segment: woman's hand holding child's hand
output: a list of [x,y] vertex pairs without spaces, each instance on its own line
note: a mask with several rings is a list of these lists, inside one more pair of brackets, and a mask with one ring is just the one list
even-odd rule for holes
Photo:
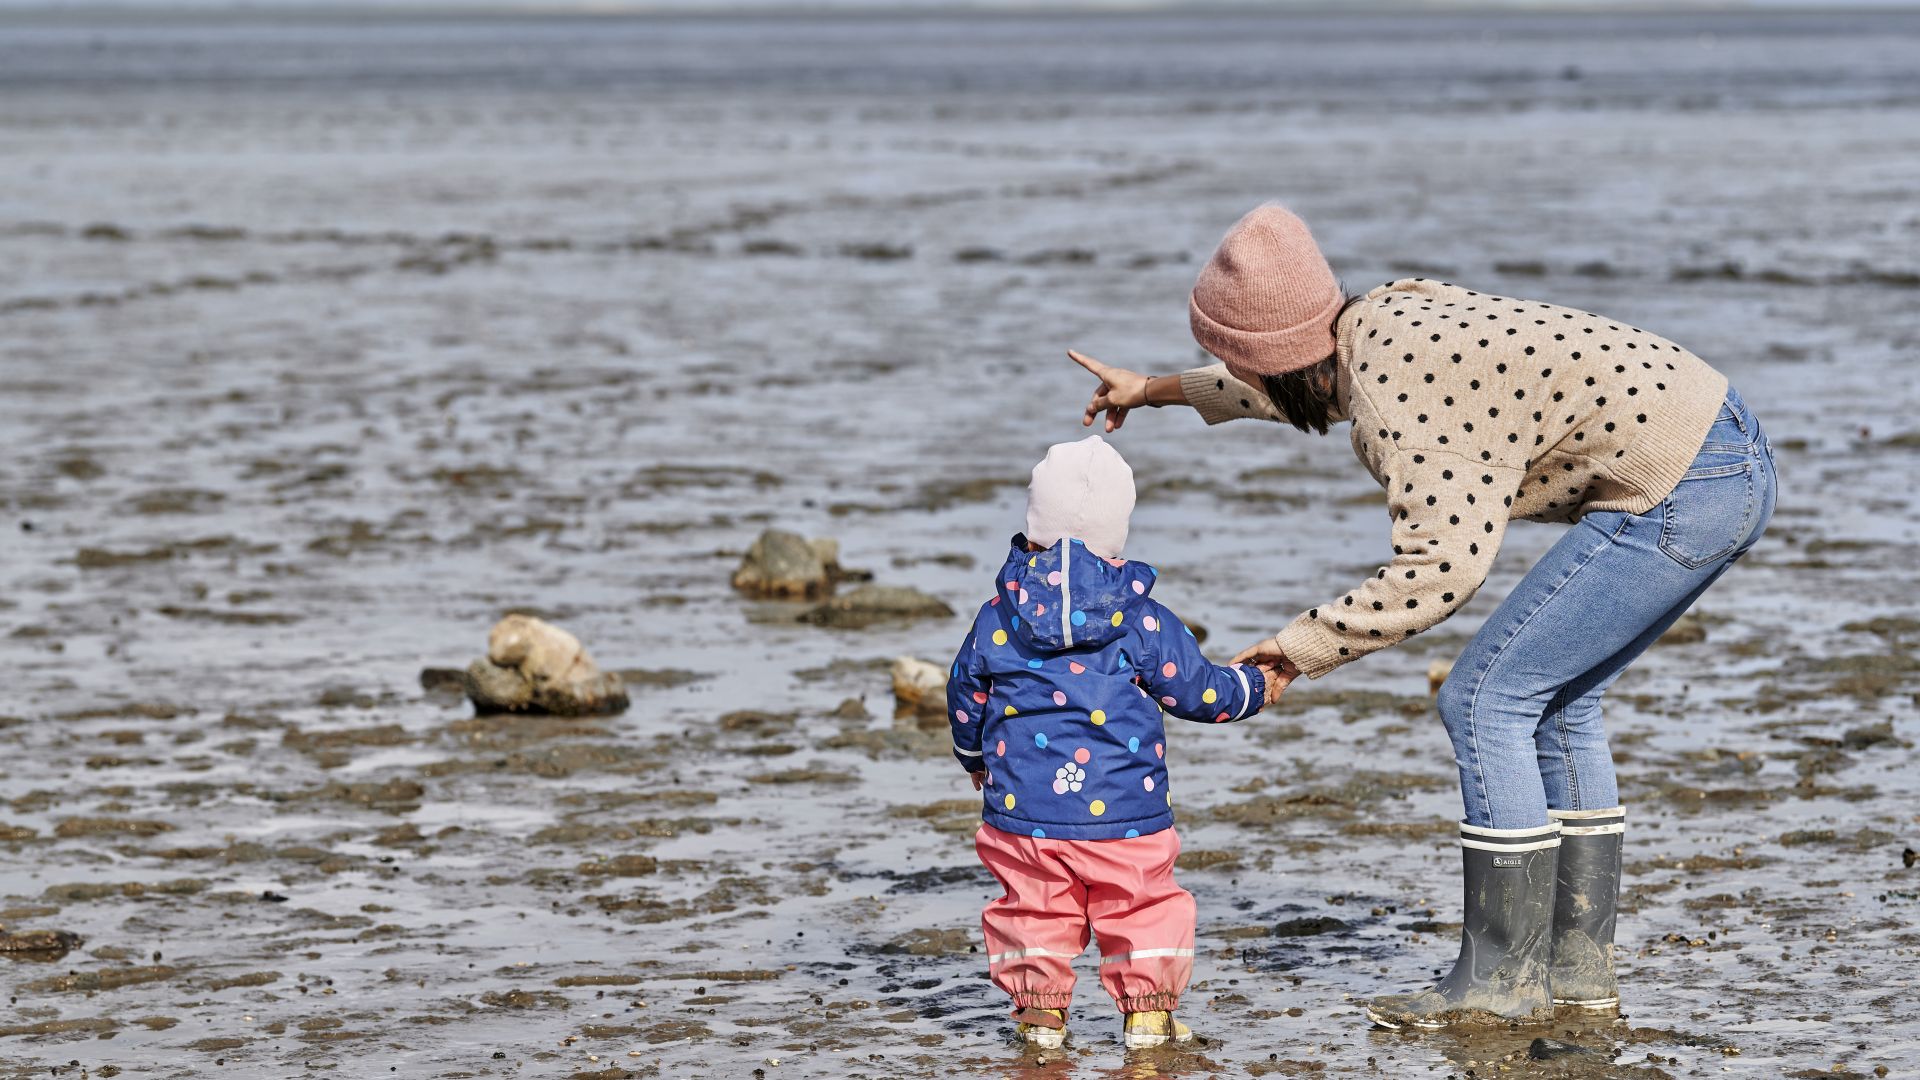
[[1241,651],[1231,662],[1238,664],[1251,664],[1261,670],[1266,682],[1265,706],[1273,705],[1294,679],[1300,675],[1299,668],[1284,656],[1276,639],[1270,638]]

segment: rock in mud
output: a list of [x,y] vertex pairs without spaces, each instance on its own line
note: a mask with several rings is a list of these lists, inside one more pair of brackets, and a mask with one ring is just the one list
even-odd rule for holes
[[920,956],[931,956],[968,953],[976,950],[969,931],[962,929],[936,929],[926,928],[912,930],[897,936],[881,946],[879,951],[884,954],[902,954]]
[[60,954],[80,946],[85,940],[79,935],[65,930],[44,930],[10,931],[0,927],[0,953],[37,953]]
[[878,622],[954,616],[954,610],[942,601],[910,587],[865,585],[844,596],[826,601],[801,616],[800,621],[815,625],[839,628],[862,628]]
[[1702,643],[1707,639],[1706,624],[1697,613],[1689,612],[1684,614],[1664,633],[1655,642],[1659,645],[1678,645]]
[[630,701],[619,675],[601,671],[575,636],[531,615],[509,615],[494,626],[489,637],[488,658],[472,663],[462,675],[466,692],[479,714],[522,712],[562,716],[602,715],[625,711]]
[[1528,1049],[1527,1055],[1531,1060],[1544,1061],[1560,1059],[1600,1059],[1605,1057],[1597,1050],[1567,1042],[1543,1037],[1534,1039]]
[[1344,921],[1330,916],[1308,916],[1299,918],[1284,920],[1274,925],[1271,931],[1272,937],[1298,937],[1345,932],[1351,929],[1350,925]]
[[824,595],[841,581],[870,580],[872,574],[848,570],[840,564],[838,541],[828,538],[810,540],[796,533],[768,528],[756,539],[732,577],[732,587],[756,596],[771,598],[812,598]]
[[465,677],[462,669],[452,668],[428,667],[421,670],[419,679],[422,689],[430,693],[459,694],[465,691]]
[[894,659],[891,670],[892,689],[897,702],[902,707],[921,712],[945,714],[946,671],[937,665],[911,656],[901,656]]
[[653,874],[657,868],[657,862],[652,856],[627,854],[607,859],[579,864],[576,872],[594,876],[635,877]]

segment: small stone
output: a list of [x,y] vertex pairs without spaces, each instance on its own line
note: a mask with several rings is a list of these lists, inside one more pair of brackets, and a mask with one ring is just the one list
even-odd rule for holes
[[1548,1038],[1535,1038],[1528,1048],[1528,1057],[1533,1060],[1544,1061],[1565,1058],[1597,1058],[1602,1056],[1598,1051],[1579,1045]]
[[1351,929],[1350,925],[1342,920],[1328,916],[1310,916],[1283,921],[1274,925],[1271,932],[1273,937],[1291,937],[1314,936],[1329,933],[1346,931]]
[[20,931],[10,931],[0,927],[0,953],[62,953],[80,946],[84,943],[84,938],[70,931],[44,929]]
[[458,694],[464,692],[464,680],[462,670],[457,668],[426,667],[421,670],[419,680],[422,689],[432,693],[445,693]]
[[517,712],[569,716],[596,715],[623,712],[630,702],[619,674],[601,671],[576,637],[559,627],[530,616],[514,614],[501,619],[491,630],[487,659],[475,661],[463,674],[464,688],[479,713]]
[[891,670],[892,689],[897,701],[902,707],[924,712],[945,714],[946,670],[933,663],[909,656],[901,656],[894,659]]
[[[799,534],[777,529],[767,529],[756,539],[730,580],[734,588],[759,596],[788,598],[795,597],[812,597],[824,594],[831,584],[823,551]],[[829,551],[837,562],[837,543]]]

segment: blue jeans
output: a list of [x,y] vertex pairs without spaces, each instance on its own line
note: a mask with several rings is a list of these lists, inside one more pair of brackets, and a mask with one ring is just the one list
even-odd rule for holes
[[1640,515],[1606,511],[1588,513],[1530,570],[1472,639],[1439,692],[1438,706],[1459,766],[1467,825],[1527,829],[1548,824],[1548,809],[1604,809],[1619,805],[1615,773],[1601,718],[1601,698],[1618,676],[1689,608],[1761,535],[1775,507],[1776,479],[1772,448],[1742,400],[1732,389],[1687,474],[1662,503]]

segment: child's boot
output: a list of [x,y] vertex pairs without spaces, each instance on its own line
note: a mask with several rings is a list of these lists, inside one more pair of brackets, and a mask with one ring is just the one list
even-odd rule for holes
[[1013,1015],[1017,1022],[1016,1029],[1021,1038],[1028,1044],[1045,1049],[1057,1048],[1063,1045],[1066,1034],[1066,1011],[1062,1009],[1048,1009],[1026,1008],[1014,1010]]
[[1124,1032],[1125,1046],[1130,1049],[1148,1048],[1164,1045],[1169,1042],[1184,1043],[1193,1041],[1193,1033],[1187,1026],[1174,1019],[1170,1010],[1125,1013]]

